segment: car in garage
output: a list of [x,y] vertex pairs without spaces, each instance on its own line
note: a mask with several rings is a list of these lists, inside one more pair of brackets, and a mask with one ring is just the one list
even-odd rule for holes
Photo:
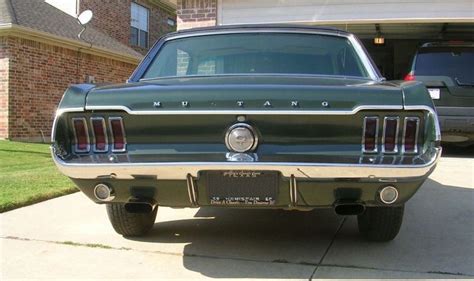
[[439,117],[442,134],[442,141],[448,143],[452,143],[465,146],[474,144],[474,42],[450,41],[452,42],[436,42],[423,44],[418,50],[413,60],[412,69],[404,80],[414,80],[423,82],[426,86],[435,104]]
[[352,34],[337,29],[281,25],[243,25],[193,29],[169,34],[159,40],[137,68],[127,83],[105,86],[87,84],[75,85],[67,89],[60,103],[53,126],[52,141],[52,156],[59,170],[70,178],[92,201],[106,205],[110,221],[118,233],[127,236],[143,235],[153,227],[159,205],[177,208],[209,206],[219,208],[265,208],[295,210],[331,208],[339,215],[357,215],[360,232],[371,241],[387,241],[395,238],[402,223],[405,203],[412,197],[434,169],[441,152],[439,124],[433,103],[426,88],[420,81],[384,81],[359,40]]

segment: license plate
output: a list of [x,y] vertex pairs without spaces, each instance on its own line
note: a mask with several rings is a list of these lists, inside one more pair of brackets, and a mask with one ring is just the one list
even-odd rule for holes
[[440,99],[440,89],[436,88],[430,88],[432,89],[428,89],[430,95],[432,99]]
[[280,177],[278,172],[270,171],[248,171],[242,170],[233,171],[209,171],[204,173],[207,183],[209,199],[210,204],[215,205],[274,205],[276,201],[277,197]]

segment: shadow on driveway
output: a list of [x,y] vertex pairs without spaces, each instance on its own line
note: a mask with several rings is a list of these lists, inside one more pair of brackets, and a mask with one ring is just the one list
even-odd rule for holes
[[[323,278],[380,278],[399,277],[402,272],[405,279],[416,273],[444,275],[453,278],[449,274],[474,276],[474,226],[472,218],[474,211],[474,189],[443,185],[429,178],[407,205],[404,222],[400,234],[394,241],[386,243],[373,243],[363,240],[358,234],[355,216],[345,219],[336,215],[332,210],[322,209],[307,212],[272,210],[201,208],[195,215],[196,219],[155,223],[155,228],[147,237],[133,240],[149,243],[189,243],[184,247],[183,265],[188,269],[210,277],[221,278],[280,278],[284,279],[301,277],[294,271],[267,271],[263,262],[261,271],[240,271],[232,266],[232,260],[265,262],[275,264],[298,266],[318,268],[314,277]],[[209,257],[208,262],[197,262],[196,257]],[[221,259],[231,259],[225,262]]]

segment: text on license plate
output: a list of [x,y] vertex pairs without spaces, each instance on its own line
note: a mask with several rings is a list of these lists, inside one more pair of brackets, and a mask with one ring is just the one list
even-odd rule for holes
[[279,173],[271,171],[209,171],[204,174],[207,179],[208,193],[211,205],[275,205],[278,192],[279,178]]

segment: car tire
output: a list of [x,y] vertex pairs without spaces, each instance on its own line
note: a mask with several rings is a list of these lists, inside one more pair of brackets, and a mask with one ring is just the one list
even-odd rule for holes
[[107,204],[106,206],[109,219],[115,231],[119,234],[126,236],[141,236],[145,234],[150,231],[154,224],[157,214],[158,207],[156,206],[151,212],[147,213],[131,213],[126,210],[124,204]]
[[367,207],[364,213],[358,216],[358,224],[359,232],[371,241],[384,242],[393,240],[398,234],[402,224],[404,211],[404,205],[400,206],[394,207]]

